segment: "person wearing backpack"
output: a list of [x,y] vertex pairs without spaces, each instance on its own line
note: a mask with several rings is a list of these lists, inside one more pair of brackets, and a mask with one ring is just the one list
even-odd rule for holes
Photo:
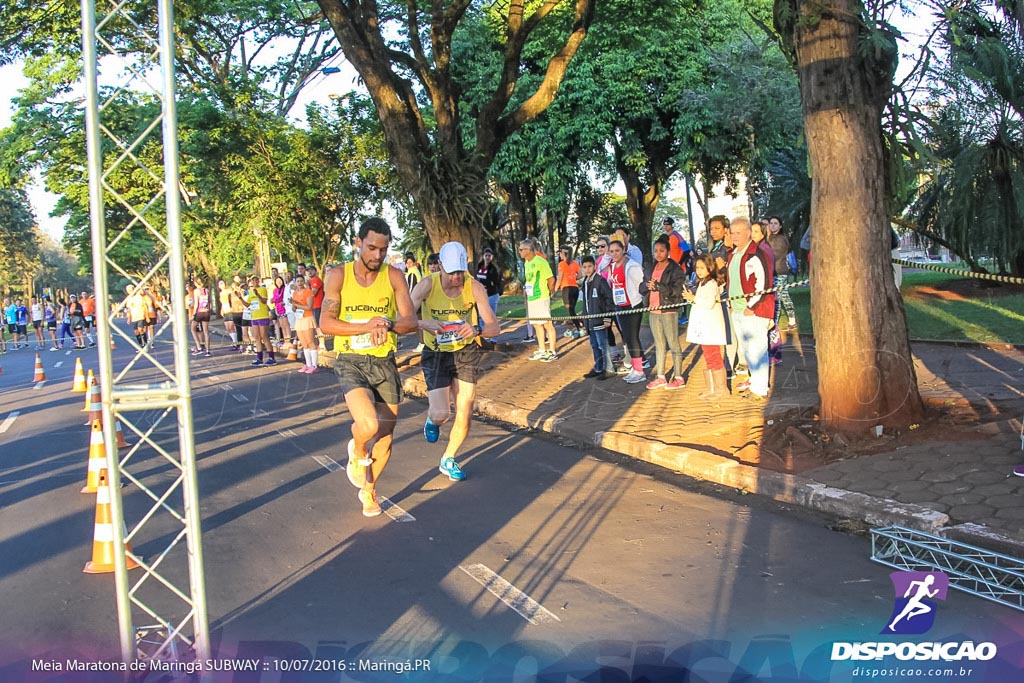
[[[791,267],[790,258],[791,253],[789,241],[783,232],[780,218],[776,216],[771,216],[768,221],[769,234],[768,241],[775,255],[775,267],[773,283],[773,287],[783,287],[788,284],[794,272]],[[782,308],[784,308],[788,319],[788,330],[796,330],[798,325],[795,309],[788,288],[784,288],[777,291],[776,302],[774,317],[775,324],[778,328]]]

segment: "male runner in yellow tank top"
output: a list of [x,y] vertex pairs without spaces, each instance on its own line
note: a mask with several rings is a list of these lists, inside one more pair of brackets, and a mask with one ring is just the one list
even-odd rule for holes
[[[347,407],[353,418],[352,438],[349,442],[347,472],[350,481],[360,489],[359,496],[365,516],[372,517],[382,512],[376,496],[375,484],[388,463],[402,392],[394,354],[397,347],[397,335],[416,331],[416,318],[403,273],[385,262],[392,232],[386,222],[379,218],[370,218],[361,225],[356,243],[357,252],[354,262],[332,270],[324,285],[325,296],[321,316],[321,328],[325,334],[335,334],[335,372],[339,379]],[[369,476],[360,461],[366,462],[369,450]]]
[[[425,439],[432,444],[439,439],[440,426],[451,418],[450,404],[454,398],[456,410],[448,444],[440,460],[439,471],[454,481],[465,480],[465,475],[454,458],[469,432],[475,395],[477,373],[481,356],[479,339],[497,336],[500,332],[498,323],[489,304],[486,288],[468,273],[468,260],[465,248],[458,242],[447,242],[439,251],[441,270],[420,281],[413,290],[412,300],[420,315],[419,329],[423,331],[424,348],[421,357],[421,365],[428,390],[429,409],[424,428]],[[478,316],[483,322],[483,329],[478,329]]]

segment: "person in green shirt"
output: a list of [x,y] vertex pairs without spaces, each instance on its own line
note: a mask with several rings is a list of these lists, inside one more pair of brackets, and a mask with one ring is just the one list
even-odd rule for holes
[[555,279],[550,265],[546,259],[536,253],[531,240],[525,240],[520,243],[519,250],[525,265],[525,282],[524,286],[527,302],[527,317],[532,321],[538,343],[538,349],[529,359],[547,362],[552,362],[558,358],[555,349],[556,335],[553,323],[550,319],[551,311],[550,297],[554,287]]

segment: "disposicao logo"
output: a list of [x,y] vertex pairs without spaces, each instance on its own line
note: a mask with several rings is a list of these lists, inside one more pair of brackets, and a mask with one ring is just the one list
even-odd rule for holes
[[[921,635],[930,630],[935,622],[937,600],[945,601],[949,584],[948,576],[942,572],[919,572],[901,571],[890,574],[895,594],[894,607],[882,635]],[[975,643],[971,641],[955,642],[833,642],[831,657],[832,661],[849,660],[879,660],[892,655],[900,660],[933,661],[985,661],[993,659],[997,653],[996,644],[989,642]]]
[[890,573],[895,592],[895,601],[893,611],[888,624],[880,633],[885,634],[918,635],[926,633],[934,624],[937,604],[935,600],[945,601],[948,588],[948,576],[942,572],[921,572],[902,571]]

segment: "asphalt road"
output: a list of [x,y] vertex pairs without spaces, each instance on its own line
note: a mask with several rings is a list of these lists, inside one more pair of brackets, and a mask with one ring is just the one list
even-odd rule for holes
[[[867,537],[833,530],[833,522],[750,495],[710,487],[612,453],[582,451],[527,433],[476,423],[460,459],[469,479],[451,483],[435,469],[444,444],[426,444],[421,433],[425,404],[403,402],[392,461],[377,489],[393,505],[386,515],[367,520],[342,470],[348,419],[332,373],[304,376],[293,362],[274,368],[250,368],[249,357],[220,354],[193,362],[195,422],[209,613],[214,650],[225,660],[261,656],[308,662],[325,659],[345,663],[349,670],[300,674],[268,669],[223,680],[392,680],[394,675],[352,671],[361,662],[420,663],[422,680],[509,679],[543,669],[550,681],[601,670],[605,680],[678,680],[687,664],[694,680],[850,680],[851,662],[829,663],[831,642],[877,640],[894,606],[888,568],[870,562]],[[70,393],[75,354],[43,353],[48,381],[39,388],[32,383],[33,352],[19,351],[0,357],[0,604],[0,681],[19,680],[33,659],[118,658],[112,575],[85,575],[80,570],[91,554],[94,497],[78,493],[85,480],[89,435],[82,412],[83,395]],[[952,590],[928,639],[997,640],[1019,659],[1024,628],[1019,613]],[[128,464],[129,471],[158,495],[174,481],[177,470],[153,449],[138,449]],[[151,558],[160,553],[178,528],[167,515],[157,515],[135,540],[134,551]],[[129,416],[171,451],[176,447],[176,425],[152,410]],[[160,613],[185,614],[178,599],[152,582],[140,595]],[[122,490],[129,525],[141,518],[151,500],[135,485]],[[169,554],[163,569],[184,583],[183,547]],[[137,369],[131,377],[150,382],[157,372]],[[88,367],[98,367],[92,350],[80,354]],[[119,349],[114,364],[127,363],[128,350]],[[989,662],[993,677],[1004,670]]]

